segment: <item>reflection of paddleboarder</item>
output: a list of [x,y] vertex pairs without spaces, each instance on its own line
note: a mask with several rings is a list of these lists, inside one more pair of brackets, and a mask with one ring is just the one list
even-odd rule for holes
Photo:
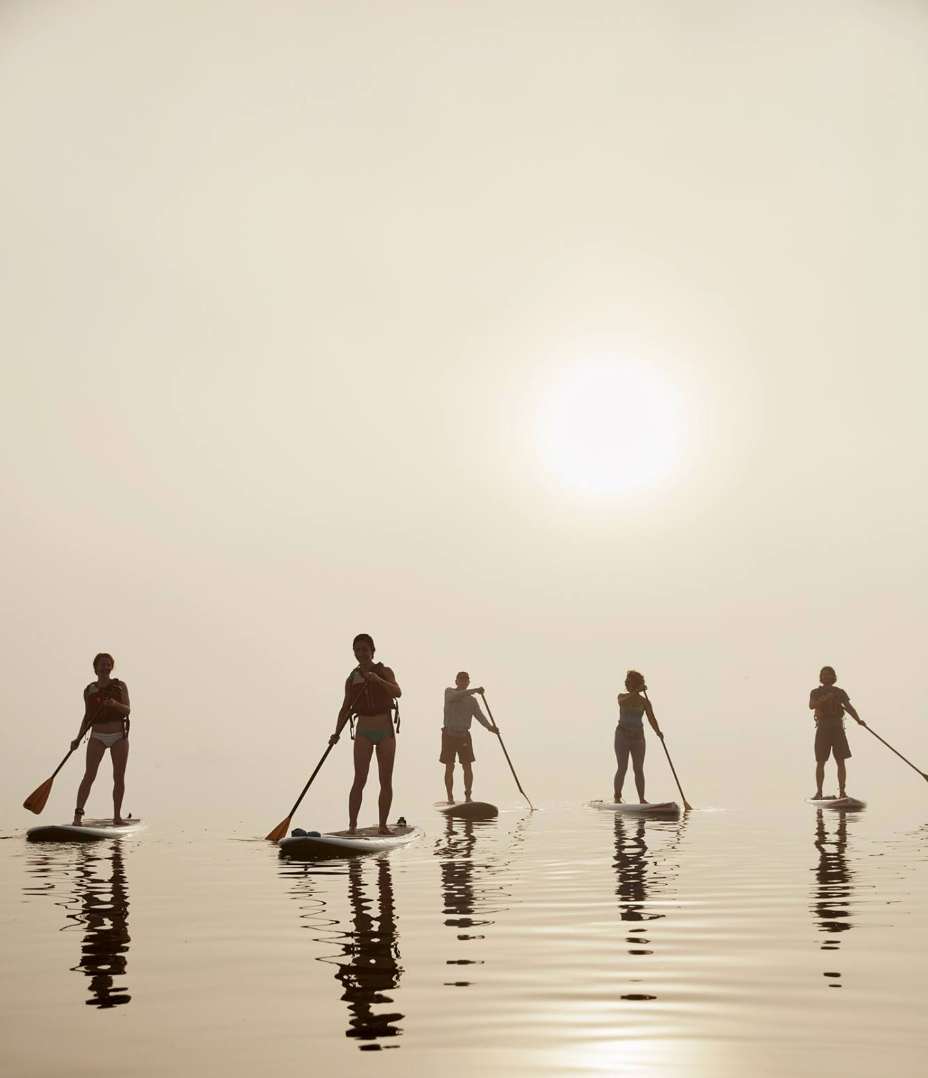
[[453,802],[453,782],[455,759],[459,759],[463,769],[465,802],[472,801],[473,772],[472,764],[475,759],[470,731],[472,719],[476,718],[485,728],[498,735],[498,728],[485,717],[474,697],[484,691],[482,687],[469,689],[470,678],[467,672],[461,671],[456,675],[455,688],[446,688],[444,694],[444,711],[441,743],[440,762],[445,764],[445,786],[449,803]]
[[626,693],[618,693],[619,719],[615,732],[614,747],[618,767],[614,779],[614,803],[621,803],[623,787],[629,759],[632,759],[636,787],[640,803],[647,804],[645,797],[645,781],[643,767],[646,747],[643,724],[645,714],[655,734],[663,740],[663,734],[659,727],[649,700],[642,695],[647,688],[643,674],[631,669],[626,676],[625,683]]
[[390,863],[386,857],[376,862],[376,896],[374,907],[365,893],[363,882],[364,869],[360,860],[352,860],[348,867],[348,895],[352,913],[352,927],[346,934],[342,947],[344,958],[338,962],[336,976],[345,990],[342,998],[348,1005],[351,1015],[346,1036],[368,1042],[375,1042],[381,1038],[399,1036],[403,1030],[396,1024],[404,1018],[403,1013],[375,1011],[374,1005],[393,1004],[393,999],[387,993],[399,987],[402,970],[398,945],[398,935]]
[[[820,855],[815,870],[816,886],[813,890],[812,911],[819,923],[820,931],[827,934],[829,938],[820,945],[822,950],[838,950],[840,934],[852,928],[848,907],[852,889],[851,876],[846,859],[847,839],[847,814],[839,809],[836,830],[832,835],[827,832],[823,810],[819,809],[817,813],[814,845]],[[840,987],[840,972],[828,971],[824,974],[829,980],[829,987]]]
[[815,714],[816,731],[814,744],[816,763],[816,792],[813,799],[822,799],[825,768],[829,755],[833,754],[836,762],[839,787],[838,798],[846,798],[846,760],[852,756],[845,732],[843,716],[846,711],[861,725],[865,725],[849,700],[848,692],[836,686],[836,673],[832,667],[824,666],[820,673],[820,686],[811,691],[809,705]]

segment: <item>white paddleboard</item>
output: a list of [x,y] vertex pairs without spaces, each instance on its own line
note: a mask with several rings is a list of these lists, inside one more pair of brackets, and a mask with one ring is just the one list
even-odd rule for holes
[[807,799],[807,803],[819,808],[825,808],[843,810],[858,810],[866,807],[866,803],[857,799],[850,797],[839,798],[835,797],[815,799]]
[[641,804],[637,803],[619,803],[594,800],[589,803],[590,807],[631,816],[679,816],[681,811],[679,805],[675,802]]
[[27,838],[31,841],[94,841],[102,839],[120,837],[137,833],[147,828],[147,823],[138,819],[127,820],[124,824],[116,826],[111,819],[88,819],[82,825],[62,824],[40,825],[27,830]]
[[406,825],[391,825],[392,835],[379,835],[377,827],[359,828],[354,835],[345,831],[330,833],[315,833],[293,834],[280,840],[278,844],[282,852],[289,856],[340,856],[388,851],[404,847],[415,841],[423,835],[422,828]]
[[499,811],[497,806],[489,803],[477,801],[455,801],[451,802],[444,801],[434,803],[434,808],[445,816],[457,818],[483,820],[497,817]]

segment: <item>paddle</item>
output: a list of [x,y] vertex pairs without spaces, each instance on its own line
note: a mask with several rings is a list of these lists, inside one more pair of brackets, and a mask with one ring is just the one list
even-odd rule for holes
[[[499,734],[499,741],[518,788],[528,803],[531,811],[534,812],[534,807],[521,785],[503,741],[501,734]],[[498,726],[486,699],[485,695],[481,693],[481,695],[491,721],[498,730]]]
[[[677,786],[686,811],[692,811],[692,807],[685,798],[682,788],[664,739],[662,736],[660,739],[666,755]],[[650,705],[646,690],[643,690],[643,695]]]
[[[331,750],[334,746],[330,743],[296,801],[287,817],[266,836],[267,841],[277,842],[286,835],[292,818],[319,771],[322,767]],[[366,682],[349,706],[348,713],[349,718],[353,711],[354,707],[367,687]]]
[[868,726],[865,722],[861,721],[861,723],[868,731],[917,772],[928,782],[928,773],[923,772],[885,740]]
[[[23,807],[39,815],[43,810],[49,797],[54,779],[61,770],[77,746],[71,748],[50,777],[37,787],[23,802]],[[75,741],[78,743],[102,711],[102,704],[94,716],[89,721],[85,720]]]

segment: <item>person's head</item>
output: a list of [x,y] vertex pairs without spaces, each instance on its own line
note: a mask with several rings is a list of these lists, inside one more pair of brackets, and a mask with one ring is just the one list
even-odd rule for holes
[[111,673],[115,665],[113,657],[107,653],[99,653],[94,657],[93,664],[94,673],[99,677],[108,677]]
[[829,666],[824,666],[820,672],[820,684],[830,686],[836,684],[836,674],[834,669]]
[[463,670],[457,673],[455,680],[456,687],[460,690],[464,690],[468,687],[470,680],[469,674]]
[[368,634],[364,633],[360,633],[353,639],[353,648],[354,654],[359,663],[362,664],[372,661],[375,651],[375,647],[372,637]]
[[628,692],[641,692],[646,686],[645,679],[641,673],[635,670],[629,670],[626,675],[625,682],[625,687]]

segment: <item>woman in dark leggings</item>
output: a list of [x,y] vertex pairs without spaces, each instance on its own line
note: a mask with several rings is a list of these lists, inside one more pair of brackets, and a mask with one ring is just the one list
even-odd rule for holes
[[643,675],[631,669],[626,675],[625,684],[626,692],[618,694],[619,718],[615,733],[614,746],[617,763],[617,769],[614,781],[614,803],[621,803],[623,787],[630,755],[633,764],[636,787],[641,804],[646,804],[644,771],[643,767],[646,747],[643,724],[645,714],[653,730],[663,740],[663,735],[659,727],[649,701],[642,695],[647,689]]

